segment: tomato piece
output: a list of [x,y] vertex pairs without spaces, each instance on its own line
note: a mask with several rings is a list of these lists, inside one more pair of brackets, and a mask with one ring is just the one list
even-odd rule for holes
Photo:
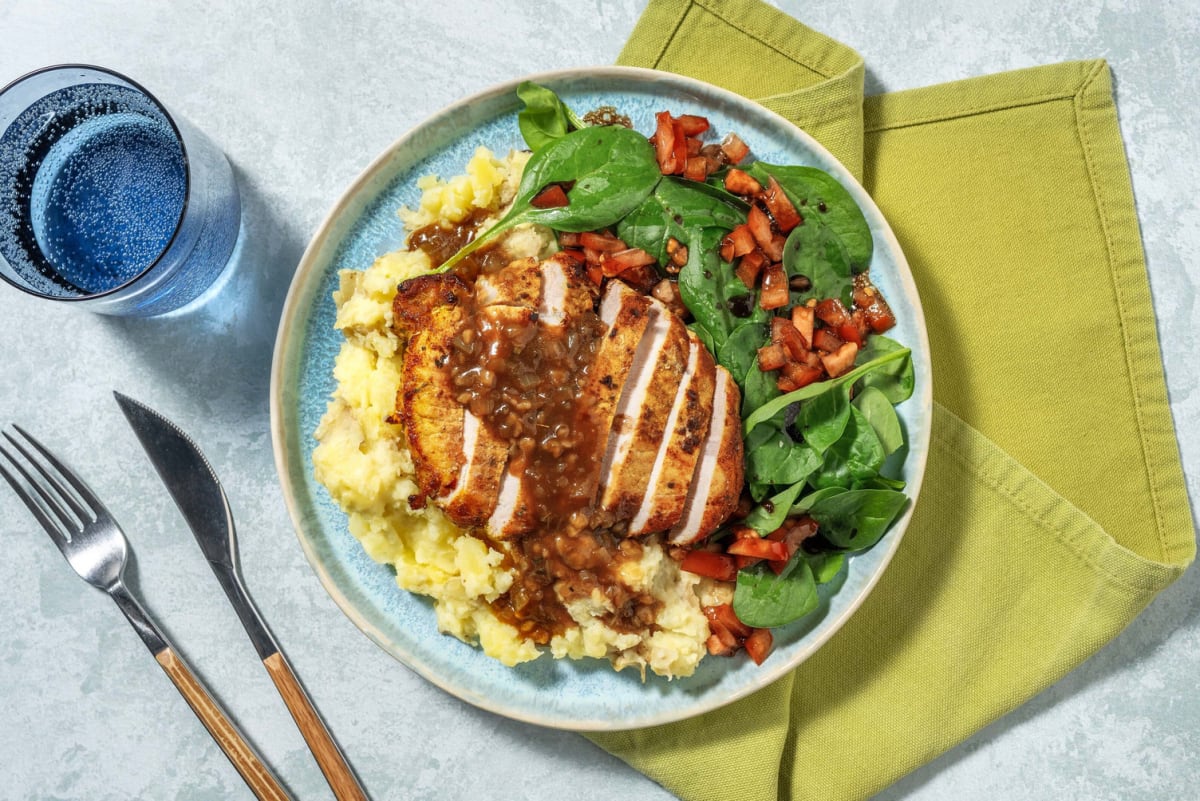
[[806,342],[811,344],[813,340],[814,327],[815,321],[813,308],[805,305],[799,305],[791,308],[791,320],[793,325],[799,332]]
[[710,655],[717,656],[732,656],[737,650],[724,644],[718,635],[713,633],[706,642],[707,649]]
[[751,196],[756,195],[762,191],[762,186],[758,181],[747,173],[737,168],[731,168],[726,174],[724,181],[725,188],[732,193],[745,196]]
[[533,207],[541,209],[565,207],[569,205],[569,200],[562,186],[557,184],[551,184],[544,189],[529,202]]
[[854,342],[845,342],[842,346],[832,353],[822,356],[821,359],[826,371],[830,377],[837,377],[852,368],[859,349]]
[[559,245],[563,248],[570,248],[581,247],[580,233],[564,232],[558,232],[558,239]]
[[782,238],[777,239],[771,227],[770,217],[756,204],[752,204],[748,213],[747,224],[753,237],[768,259],[773,262],[779,262],[782,258]]
[[860,347],[864,344],[865,339],[862,333],[858,327],[854,322],[848,322],[839,326],[837,332],[840,337],[847,342],[851,342]]
[[704,606],[702,611],[710,623],[718,622],[734,636],[739,639],[744,639],[752,633],[753,629],[742,622],[737,616],[730,604],[721,604],[713,606]]
[[791,357],[797,361],[802,361],[810,350],[810,344],[804,339],[802,335],[788,319],[783,317],[773,317],[771,324],[771,341],[783,345]]
[[677,120],[673,119],[672,124],[675,138],[674,145],[674,153],[675,173],[678,174],[684,171],[688,157],[687,142],[687,138],[683,131],[682,127]]
[[680,565],[681,569],[702,576],[722,581],[736,581],[737,571],[733,558],[727,555],[701,550],[691,550],[685,556]]
[[722,257],[725,261],[730,262],[753,251],[756,246],[755,239],[747,224],[740,224],[722,239],[720,247]]
[[598,263],[594,263],[588,262],[585,267],[587,276],[590,281],[597,286],[600,286],[604,277],[603,272]]
[[659,280],[656,270],[652,266],[644,265],[625,269],[616,276],[620,280],[639,292],[646,294],[650,292]]
[[675,130],[671,116],[666,110],[656,114],[656,131],[653,137],[654,141],[656,159],[663,174],[674,174],[677,170],[677,165],[675,161]]
[[686,159],[685,165],[682,176],[686,179],[699,182],[705,181],[708,175],[708,167],[709,163],[706,158],[699,156],[691,156]]
[[749,148],[736,134],[730,133],[725,137],[720,146],[722,151],[730,163],[737,164],[741,162],[750,152]]
[[687,156],[690,158],[699,156],[702,148],[703,144],[700,140],[689,135],[690,136],[686,136]]
[[776,385],[780,392],[785,394],[793,391],[799,388],[792,380],[785,375],[780,375],[776,382]]
[[780,231],[785,234],[803,222],[802,216],[798,213],[793,204],[775,178],[770,176],[768,187],[764,193],[763,198]]
[[744,644],[747,654],[760,666],[769,654],[773,644],[773,636],[768,628],[754,629],[746,639]]
[[827,298],[818,302],[815,308],[815,315],[829,326],[835,328],[850,322],[850,314],[839,298]]
[[781,264],[776,263],[768,266],[763,273],[762,280],[762,287],[760,295],[760,307],[767,310],[779,308],[786,306],[789,298],[788,291],[788,280]]
[[601,252],[615,252],[628,249],[628,245],[620,239],[608,233],[592,232],[585,232],[578,235],[580,245],[585,248]]
[[787,363],[786,355],[782,346],[778,344],[773,343],[760,348],[757,353],[758,365],[763,372],[768,372],[779,369]]
[[829,328],[822,328],[815,330],[812,341],[812,348],[829,353],[837,351],[845,342]]
[[676,118],[687,136],[696,136],[708,130],[710,126],[708,119],[702,116],[685,114]]
[[560,254],[582,263],[586,263],[586,258],[583,250],[578,248],[569,248],[565,247],[560,250]]
[[728,546],[727,553],[734,555],[749,556],[764,559],[770,561],[786,561],[790,556],[784,543],[758,537],[754,538],[747,537],[736,540]]
[[876,294],[871,304],[861,310],[870,329],[875,333],[882,333],[893,327],[896,323],[896,319],[891,309],[882,295]]
[[793,389],[797,389],[820,380],[825,374],[823,367],[815,367],[804,363],[788,362],[782,369],[782,374],[793,384]]

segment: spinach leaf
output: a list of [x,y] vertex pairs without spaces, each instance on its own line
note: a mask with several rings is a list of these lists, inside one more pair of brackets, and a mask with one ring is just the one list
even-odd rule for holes
[[813,472],[821,467],[823,462],[821,455],[806,444],[796,443],[778,423],[758,427],[745,439],[746,477],[750,482],[765,485],[789,486],[806,480]]
[[[873,387],[881,391],[891,403],[897,404],[911,397],[915,384],[914,368],[907,354],[903,360],[894,361],[862,377],[859,389]],[[857,364],[863,365],[900,351],[909,351],[902,344],[881,335],[873,335],[869,339],[865,348],[860,351],[856,359]]]
[[861,482],[857,482],[853,489],[888,489],[900,491],[906,487],[906,483],[904,480],[891,478],[881,475],[877,475]]
[[834,546],[851,551],[863,550],[876,544],[883,535],[892,521],[908,502],[906,495],[893,490],[879,489],[859,489],[838,494],[824,499],[813,505],[809,514],[818,521],[820,534]]
[[686,243],[687,231],[694,227],[722,229],[725,234],[746,220],[746,212],[713,193],[712,188],[699,183],[666,176],[644,202],[621,220],[616,234],[631,247],[638,247],[655,256],[662,265],[668,261],[667,244],[672,237],[681,243]]
[[790,292],[790,305],[797,305],[810,299],[839,298],[847,307],[852,303],[853,275],[847,251],[839,239],[827,226],[802,224],[793,229],[786,240],[783,252],[783,264],[788,277],[801,275],[810,279],[811,285],[809,289],[801,292]]
[[[582,232],[613,225],[643,202],[662,178],[653,150],[646,138],[637,132],[618,126],[585,127],[554,140],[535,152],[527,163],[514,202],[506,215],[444,263],[438,271],[446,271],[467,255],[513,227],[526,223],[538,223],[559,231]],[[547,185],[572,182],[568,206],[542,209],[534,207],[531,202]]]
[[547,144],[564,136],[573,128],[578,129],[586,126],[552,90],[527,81],[520,84],[517,89],[517,95],[526,105],[518,115],[518,125],[523,137],[531,150],[539,150]]
[[802,617],[816,608],[818,604],[817,586],[811,567],[806,559],[798,556],[793,558],[778,576],[762,564],[739,571],[733,601],[734,612],[740,620],[748,626],[767,628],[785,625]]
[[744,520],[743,524],[755,530],[761,535],[765,536],[775,531],[782,525],[798,495],[805,489],[806,485],[803,478],[796,483],[773,496],[767,501],[754,508]]
[[823,453],[841,438],[846,428],[851,415],[848,389],[843,386],[817,396],[800,405],[796,420],[796,424],[805,442],[818,453]]
[[886,454],[894,453],[903,443],[903,434],[898,416],[891,401],[887,397],[877,386],[867,385],[855,398],[853,402],[874,430]]
[[845,556],[843,552],[824,552],[815,554],[805,554],[817,584],[823,584],[832,581],[841,570],[845,563]]
[[867,480],[876,477],[886,458],[883,447],[870,424],[857,408],[851,407],[850,419],[841,438],[826,452],[822,469],[809,478],[814,487],[819,489],[836,486],[848,488],[856,481]]
[[[753,295],[735,274],[732,265],[725,263],[719,256],[719,243],[725,232],[718,228],[693,227],[687,232],[688,260],[679,273],[678,286],[682,300],[694,317],[711,335],[716,348],[715,353],[719,353],[733,331],[747,322],[763,322],[769,315],[755,303]],[[733,312],[740,306],[750,309],[748,316],[742,317]]]
[[763,372],[755,359],[746,375],[742,392],[742,415],[743,419],[756,409],[777,397],[781,394],[776,382],[776,378],[772,375]]
[[829,487],[815,490],[804,496],[794,503],[789,511],[789,515],[797,515],[809,512],[814,504],[826,498],[843,493],[848,490],[841,487]]
[[[773,418],[789,405],[816,397],[840,386],[852,384],[875,371],[902,359],[907,360],[910,351],[897,343],[887,340],[898,349],[884,351],[840,376],[811,384],[773,399],[754,410],[745,420],[743,425],[746,433],[751,432],[758,424]],[[872,339],[883,339],[881,336]]]
[[739,387],[743,387],[751,367],[757,365],[757,350],[767,341],[767,330],[765,324],[760,322],[747,322],[737,327],[717,350],[717,361],[730,372]]
[[818,220],[833,231],[844,245],[855,272],[861,272],[869,265],[873,250],[873,240],[870,228],[860,208],[846,189],[829,174],[817,168],[800,166],[778,166],[756,161],[745,170],[766,186],[769,176],[774,176],[807,223]]

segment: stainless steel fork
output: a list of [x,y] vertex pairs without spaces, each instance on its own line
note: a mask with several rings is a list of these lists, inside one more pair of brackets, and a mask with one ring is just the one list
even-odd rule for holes
[[[128,545],[120,526],[86,483],[26,431],[14,425],[19,438],[6,431],[2,432],[9,445],[0,440],[0,471],[78,574],[90,584],[110,595],[211,735],[258,798],[284,801],[290,798],[274,776],[178,654],[176,650],[123,581]],[[6,458],[12,469],[5,467]]]

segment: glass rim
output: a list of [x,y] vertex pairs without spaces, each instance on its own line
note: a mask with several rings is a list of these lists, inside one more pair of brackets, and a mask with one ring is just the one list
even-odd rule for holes
[[106,74],[126,83],[150,100],[167,121],[179,145],[184,167],[184,201],[170,238],[153,261],[131,278],[112,288],[101,292],[72,296],[51,295],[21,284],[0,270],[0,279],[29,295],[58,302],[78,303],[92,301],[112,296],[133,286],[158,266],[177,240],[190,204],[192,187],[191,165],[186,143],[182,133],[173,116],[162,102],[140,83],[113,69],[92,64],[78,63],[61,63],[46,66],[32,70],[10,81],[0,88],[0,97],[25,82],[42,74],[80,69],[90,70]]

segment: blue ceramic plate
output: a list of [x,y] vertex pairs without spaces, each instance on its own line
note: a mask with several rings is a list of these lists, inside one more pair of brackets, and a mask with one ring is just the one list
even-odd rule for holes
[[[389,567],[373,562],[348,531],[346,517],[312,476],[313,434],[335,384],[331,369],[341,343],[332,299],[338,268],[366,269],[377,256],[403,246],[404,232],[395,212],[402,205],[416,206],[418,177],[432,173],[445,177],[460,174],[477,146],[486,145],[499,155],[524,146],[516,123],[516,79],[455,104],[409,132],[373,162],[336,203],[304,254],[285,303],[275,349],[271,385],[272,432],[277,466],[289,509],[304,551],[322,583],[344,612],[375,642],[421,676],[466,701],[503,715],[541,725],[578,730],[616,730],[668,723],[713,709],[760,689],[807,658],[838,629],[863,601],[895,552],[911,516],[911,505],[876,548],[852,558],[838,580],[822,587],[822,604],[810,617],[774,632],[776,647],[762,667],[745,658],[705,659],[693,677],[669,682],[650,675],[644,684],[635,671],[614,672],[606,661],[557,661],[546,657],[509,669],[476,649],[438,631],[429,600],[398,590]],[[915,395],[897,408],[907,431],[908,453],[902,472],[912,499],[919,491],[926,462],[932,409],[929,353],[922,310],[909,269],[891,230],[871,199],[842,165],[819,144],[784,119],[736,95],[697,81],[650,70],[604,67],[541,74],[532,79],[555,90],[579,112],[613,104],[644,133],[653,132],[655,111],[707,115],[717,133],[736,132],[749,144],[755,157],[774,163],[812,165],[832,173],[856,198],[872,227],[876,245],[870,273],[895,310],[899,325],[890,335],[912,349],[917,381]]]

